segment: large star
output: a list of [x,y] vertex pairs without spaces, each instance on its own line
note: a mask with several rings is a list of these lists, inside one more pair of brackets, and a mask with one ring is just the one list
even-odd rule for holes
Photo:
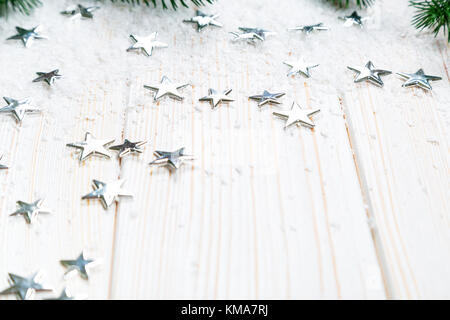
[[51,213],[51,210],[50,210],[46,208],[42,207],[43,199],[39,199],[31,203],[27,203],[22,201],[17,201],[17,210],[13,213],[9,215],[11,216],[22,215],[28,224],[32,224],[40,213]]
[[177,83],[173,83],[168,77],[164,76],[163,76],[161,80],[160,84],[150,85],[144,85],[144,88],[151,90],[156,91],[156,93],[154,97],[155,102],[156,101],[166,95],[168,95],[178,100],[182,100],[184,98],[178,90],[185,87],[189,85],[188,83],[184,84]]
[[271,93],[266,90],[264,90],[263,94],[259,95],[254,95],[249,97],[250,99],[257,100],[258,102],[258,106],[260,107],[266,104],[266,103],[279,104],[278,98],[279,98],[285,95],[285,93]]
[[300,57],[298,60],[290,62],[285,62],[283,63],[287,65],[292,68],[290,69],[288,74],[286,75],[290,76],[293,75],[297,73],[300,73],[306,76],[306,77],[310,77],[310,69],[319,66],[319,64],[315,64],[307,63],[303,57]]
[[146,144],[146,141],[144,141],[132,142],[127,139],[125,139],[123,143],[119,145],[115,145],[110,147],[110,149],[114,150],[119,151],[119,156],[120,158],[133,152],[138,153],[142,153],[142,149],[140,147],[145,144]]
[[23,43],[25,47],[30,47],[35,39],[47,39],[47,37],[40,34],[41,26],[37,26],[31,29],[25,29],[20,27],[16,27],[18,34],[14,35],[6,39],[9,40],[22,40]]
[[354,83],[361,82],[365,80],[366,80],[372,83],[381,87],[384,85],[384,84],[380,76],[383,75],[387,75],[392,73],[391,71],[380,69],[375,69],[373,63],[369,60],[364,67],[352,67],[348,66],[347,68],[351,70],[356,72],[357,74],[354,79]]
[[193,18],[183,20],[183,22],[190,23],[196,23],[197,25],[197,30],[200,31],[204,28],[209,25],[220,27],[224,26],[219,22],[215,20],[220,16],[217,14],[206,14],[202,12],[199,10],[196,11],[196,16],[192,17]]
[[406,73],[397,73],[397,74],[406,79],[402,86],[404,87],[417,86],[423,88],[423,89],[432,90],[432,88],[429,82],[430,81],[434,81],[443,79],[441,77],[437,76],[426,75],[423,70],[424,69],[420,69],[415,73],[410,74]]
[[317,23],[319,24],[310,25],[306,25],[298,26],[294,28],[290,28],[287,30],[292,31],[301,31],[307,34],[311,33],[312,31],[319,30],[328,30],[330,29],[322,24],[324,23]]
[[199,99],[199,101],[210,101],[213,109],[220,103],[223,102],[230,102],[235,101],[227,96],[232,90],[233,89],[228,89],[222,92],[221,93],[211,88],[208,91],[208,95]]
[[181,148],[179,149],[171,152],[163,151],[156,151],[154,152],[157,159],[156,159],[148,164],[151,165],[162,165],[169,166],[169,169],[177,169],[186,161],[192,160],[196,159],[191,155],[187,155],[183,153],[185,148]]
[[141,51],[147,56],[151,56],[154,48],[167,48],[169,44],[157,41],[156,42],[157,32],[152,32],[149,36],[145,37],[141,37],[136,35],[130,35],[130,37],[136,42],[128,48],[127,51]]
[[88,131],[85,135],[85,140],[80,142],[76,142],[67,144],[67,146],[77,148],[82,150],[79,160],[81,162],[93,155],[100,155],[110,159],[110,152],[104,147],[114,142],[115,139],[95,139]]
[[0,113],[5,112],[11,113],[15,117],[16,121],[20,123],[23,119],[26,113],[36,113],[41,111],[35,107],[31,105],[31,98],[25,98],[20,100],[16,100],[12,98],[4,97],[3,98],[6,102],[8,105],[1,108],[0,109]]
[[320,109],[306,110],[302,109],[297,103],[293,102],[291,110],[287,111],[279,111],[273,112],[273,114],[286,120],[285,127],[286,128],[294,124],[298,123],[309,128],[313,128],[315,125],[310,118],[314,114],[320,111]]
[[73,260],[61,260],[60,262],[63,266],[67,268],[66,275],[70,274],[74,272],[78,272],[81,277],[86,280],[90,279],[89,278],[89,269],[94,266],[94,260],[85,258],[84,252],[81,252],[77,259]]
[[52,85],[54,82],[54,80],[59,78],[63,76],[59,74],[59,70],[57,69],[54,70],[49,72],[39,72],[35,73],[39,76],[37,78],[32,81],[34,82],[45,81],[48,85]]
[[36,273],[27,278],[19,276],[15,274],[9,273],[9,277],[10,287],[0,292],[0,295],[16,294],[19,299],[24,300],[32,299],[36,292],[45,292],[52,291],[52,289],[47,287],[40,282],[41,275],[40,273]]
[[48,298],[44,300],[77,300],[82,298],[76,297],[75,298],[67,288],[64,288],[58,297],[52,298]]
[[353,11],[351,15],[342,17],[340,17],[338,18],[345,21],[344,24],[345,27],[350,27],[353,25],[359,25],[362,29],[363,25],[363,21],[367,20],[369,18],[359,16],[359,14],[355,11]]
[[115,181],[107,183],[96,180],[93,180],[93,186],[94,190],[81,198],[84,199],[100,199],[104,209],[108,209],[108,207],[112,205],[114,201],[118,200],[119,197],[124,196],[132,197],[133,194],[121,188],[125,181],[124,179],[120,179]]

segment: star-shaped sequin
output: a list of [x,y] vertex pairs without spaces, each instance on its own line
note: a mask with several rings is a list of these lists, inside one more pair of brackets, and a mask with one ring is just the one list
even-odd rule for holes
[[101,8],[98,6],[85,7],[79,4],[78,4],[76,8],[72,10],[66,10],[61,12],[61,14],[71,16],[72,18],[76,18],[80,17],[92,19],[94,17],[93,16],[92,12]]
[[420,69],[415,73],[410,74],[408,73],[396,73],[401,77],[406,79],[402,86],[404,87],[417,86],[427,90],[432,90],[432,88],[429,82],[430,81],[434,81],[443,79],[441,77],[437,76],[426,75],[423,70],[424,69]]
[[285,93],[271,93],[266,90],[264,90],[263,94],[259,95],[254,95],[249,97],[250,99],[258,101],[258,106],[260,107],[266,104],[266,103],[279,104],[278,98],[279,98],[285,95]]
[[81,198],[84,199],[100,199],[104,209],[108,209],[117,199],[118,202],[119,197],[125,196],[130,197],[134,195],[130,192],[122,189],[122,185],[126,182],[123,178],[115,181],[107,183],[97,180],[93,180],[93,186],[94,190]]
[[33,82],[37,82],[44,81],[49,85],[51,85],[54,83],[55,79],[61,78],[63,76],[59,74],[59,70],[57,69],[54,70],[49,72],[39,72],[35,73],[39,76],[37,78],[33,80]]
[[314,114],[320,111],[320,109],[306,110],[302,109],[297,103],[293,102],[291,110],[287,111],[279,111],[273,112],[273,114],[286,120],[285,127],[286,128],[294,124],[298,123],[309,128],[313,128],[315,125],[310,118]]
[[123,143],[118,145],[112,146],[109,148],[113,150],[119,151],[119,157],[123,157],[131,153],[142,153],[142,151],[141,146],[147,143],[144,141],[132,142],[127,139],[125,139]]
[[219,17],[219,14],[206,14],[202,12],[199,10],[196,11],[196,16],[192,17],[193,18],[183,20],[183,22],[188,23],[196,23],[197,25],[197,30],[200,31],[205,28],[205,27],[210,25],[218,27],[222,27],[223,25],[219,22],[215,20]]
[[365,80],[366,80],[372,83],[381,87],[384,85],[384,84],[380,76],[383,75],[387,75],[392,73],[391,71],[379,69],[375,69],[373,63],[369,60],[364,67],[346,67],[349,69],[356,72],[357,74],[353,81],[356,83],[361,82]]
[[128,48],[127,51],[141,51],[147,56],[151,56],[154,48],[167,48],[168,44],[156,40],[157,34],[157,32],[152,32],[149,36],[145,37],[141,37],[136,35],[130,35],[130,38],[134,40],[136,42]]
[[210,101],[213,110],[219,103],[224,102],[230,102],[235,101],[227,96],[232,90],[233,89],[228,89],[222,92],[219,92],[211,88],[208,91],[208,95],[199,99],[199,101]]
[[73,260],[61,260],[60,262],[63,266],[67,268],[67,270],[65,274],[66,276],[71,274],[75,272],[78,272],[81,277],[86,280],[90,279],[89,278],[89,274],[90,268],[94,266],[94,260],[90,259],[86,259],[85,256],[84,252],[81,252],[77,259]]
[[36,38],[37,39],[47,39],[47,37],[41,34],[40,35],[41,26],[37,26],[31,29],[25,29],[20,27],[16,27],[17,34],[6,39],[9,40],[22,40],[23,43],[25,47],[30,47]]
[[95,139],[88,131],[85,135],[85,140],[80,142],[76,142],[67,144],[67,146],[83,150],[81,151],[79,160],[81,162],[93,155],[97,155],[107,157],[105,158],[110,158],[110,154],[105,147],[110,144],[114,142],[115,139]]
[[163,151],[155,151],[154,154],[158,158],[148,164],[151,165],[161,165],[168,166],[170,170],[171,169],[177,169],[186,161],[194,160],[195,159],[192,155],[188,155],[184,154],[184,149],[186,148],[181,148],[179,149],[171,152]]
[[9,279],[10,287],[0,292],[0,295],[4,295],[15,294],[19,299],[24,300],[28,300],[33,298],[36,292],[49,292],[53,290],[40,282],[42,276],[39,272],[34,274],[27,278],[19,276],[15,274],[9,273]]
[[365,17],[361,17],[357,12],[358,11],[353,11],[351,15],[342,17],[340,17],[338,18],[345,21],[344,24],[345,27],[350,27],[353,25],[358,25],[361,27],[363,27],[363,21],[367,20],[369,18]]
[[17,206],[17,210],[11,214],[10,215],[10,216],[14,216],[19,215],[23,216],[27,223],[30,224],[34,223],[38,215],[38,214],[47,213],[51,213],[51,210],[48,209],[43,207],[42,204],[44,200],[43,199],[39,199],[31,203],[27,203],[22,201],[18,201],[16,202]]
[[75,297],[73,296],[70,291],[66,288],[64,288],[58,297],[44,299],[47,300],[60,300],[64,301],[73,300],[78,300],[81,298]]
[[[8,169],[8,166],[1,164],[0,165],[0,170],[3,169]],[[3,155],[0,155],[0,161],[3,157]]]
[[319,66],[319,64],[313,64],[306,62],[304,58],[300,57],[297,61],[283,62],[291,68],[289,71],[287,75],[289,76],[294,75],[298,73],[300,73],[309,78],[311,76],[310,73],[310,69]]
[[31,98],[25,98],[20,100],[16,100],[12,98],[4,97],[3,98],[7,104],[8,105],[1,108],[0,109],[0,113],[10,113],[15,117],[16,121],[20,123],[23,119],[26,113],[39,113],[41,110],[31,105]]
[[324,23],[317,23],[319,24],[307,25],[298,26],[296,27],[287,29],[290,31],[301,31],[307,34],[308,34],[316,30],[324,31],[330,29],[322,24]]
[[154,97],[155,102],[156,101],[163,97],[167,95],[172,97],[178,100],[182,100],[184,98],[178,90],[185,87],[189,85],[190,84],[186,84],[174,83],[168,78],[169,77],[163,76],[161,81],[160,84],[150,85],[144,85],[144,88],[151,90],[156,91],[156,93]]

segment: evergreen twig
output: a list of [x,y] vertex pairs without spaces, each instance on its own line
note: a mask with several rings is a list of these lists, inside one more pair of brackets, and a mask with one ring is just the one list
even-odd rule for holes
[[[367,7],[371,5],[376,1],[374,0],[354,0],[354,2],[357,6],[361,8],[363,7]],[[350,0],[327,0],[327,1],[331,2],[340,7],[348,7],[351,2]]]
[[409,5],[417,9],[415,15],[413,16],[412,23],[416,28],[421,30],[426,29],[431,29],[435,36],[437,36],[441,29],[447,34],[448,42],[450,42],[450,0],[422,0],[418,1],[416,0],[414,1],[410,1]]

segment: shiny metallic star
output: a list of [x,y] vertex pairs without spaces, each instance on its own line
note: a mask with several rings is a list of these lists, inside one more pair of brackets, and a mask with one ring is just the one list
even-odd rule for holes
[[17,209],[14,213],[10,214],[10,216],[22,215],[28,224],[30,224],[34,223],[35,219],[37,218],[38,214],[44,213],[51,213],[51,210],[50,210],[46,208],[42,207],[43,199],[39,199],[31,203],[27,203],[22,201],[17,201],[16,203],[18,208]]
[[79,4],[78,4],[76,8],[77,9],[70,10],[66,10],[61,12],[61,14],[68,15],[72,16],[72,18],[82,17],[84,18],[88,18],[92,19],[94,17],[93,16],[92,12],[101,8],[98,6],[85,7]]
[[203,97],[198,100],[201,101],[210,101],[213,109],[220,103],[223,102],[230,102],[234,101],[234,100],[230,98],[229,99],[227,95],[232,91],[232,89],[228,89],[220,93],[215,90],[211,88],[208,91],[208,96]]
[[22,40],[23,43],[25,47],[30,47],[36,38],[37,39],[47,39],[47,37],[40,34],[41,26],[37,26],[31,29],[25,29],[20,27],[16,27],[18,34],[17,34],[6,39],[9,40]]
[[93,191],[82,197],[82,199],[100,199],[104,209],[108,209],[108,207],[112,205],[114,201],[118,201],[118,197],[125,196],[129,197],[133,197],[133,194],[123,189],[122,190],[122,186],[125,182],[124,178],[115,181],[107,183],[102,182],[97,180],[93,180],[93,185],[94,191]]
[[[8,169],[8,166],[1,164],[0,165],[0,170],[3,169]],[[3,155],[0,155],[0,161],[3,157]]]
[[74,297],[71,293],[67,288],[64,288],[58,297],[52,298],[48,298],[44,300],[76,300],[79,298]]
[[84,252],[81,252],[81,253],[76,260],[61,260],[60,262],[63,266],[67,268],[65,275],[67,275],[71,274],[75,272],[78,272],[81,277],[86,280],[90,279],[89,278],[89,270],[94,264],[94,260],[85,258]]
[[297,103],[293,102],[292,106],[290,111],[279,111],[273,112],[273,114],[286,120],[285,127],[286,128],[294,124],[298,123],[312,129],[315,125],[309,117],[320,111],[320,109],[306,110],[302,109]]
[[96,139],[88,132],[86,132],[84,141],[72,143],[67,144],[67,146],[77,148],[82,150],[79,160],[81,162],[93,155],[100,155],[110,159],[110,152],[104,147],[114,142],[115,139]]
[[354,78],[354,82],[357,83],[366,80],[372,83],[381,87],[384,85],[384,84],[380,76],[383,75],[387,75],[392,73],[391,71],[379,69],[375,69],[373,63],[369,60],[364,67],[352,67],[348,66],[347,68],[357,73],[356,77]]
[[220,27],[224,26],[219,22],[215,20],[219,17],[219,14],[213,14],[209,15],[204,13],[199,10],[196,11],[196,16],[192,18],[183,20],[183,22],[188,23],[196,23],[197,25],[197,31],[201,31],[204,28],[209,25]]
[[264,41],[264,37],[263,37],[260,35],[253,32],[240,33],[236,32],[230,32],[230,34],[232,34],[234,36],[233,41],[244,40],[249,41],[247,42],[255,43],[256,41],[257,40]]
[[367,20],[369,18],[359,16],[357,12],[355,11],[350,14],[352,15],[341,17],[338,18],[345,21],[344,24],[345,27],[349,27],[355,24],[355,25],[359,25],[362,29],[363,25],[363,21]]
[[416,86],[420,87],[424,89],[432,90],[432,88],[429,82],[430,81],[434,81],[443,79],[441,77],[437,76],[426,75],[423,70],[424,69],[420,69],[415,73],[411,74],[405,73],[396,73],[401,77],[406,79],[402,86],[405,87]]
[[9,273],[9,277],[10,287],[0,292],[0,295],[16,294],[19,299],[24,300],[32,299],[36,292],[48,292],[52,291],[52,289],[44,285],[39,281],[42,276],[40,272],[34,274],[27,278],[22,277],[15,274]]
[[181,148],[172,152],[162,151],[155,151],[154,154],[158,158],[148,164],[151,165],[160,165],[169,166],[169,169],[177,169],[186,161],[194,160],[195,159],[192,155],[188,155],[184,154],[184,149],[186,148]]
[[133,152],[140,153],[142,153],[142,149],[140,147],[145,144],[146,144],[146,141],[144,141],[132,142],[127,139],[125,139],[123,143],[119,145],[111,146],[110,149],[119,151],[119,157],[122,157],[127,155]]
[[252,33],[257,35],[263,40],[267,39],[266,38],[266,36],[276,35],[276,32],[275,32],[260,28],[254,28],[242,27],[237,28],[242,31],[244,34],[247,33]]
[[152,32],[149,36],[145,37],[141,37],[136,35],[130,35],[130,39],[131,38],[136,42],[128,48],[127,51],[141,51],[147,56],[151,56],[154,48],[167,48],[169,44],[157,41],[156,42],[157,32]]
[[292,68],[290,69],[288,74],[286,75],[290,76],[293,75],[297,73],[300,73],[304,75],[309,78],[310,76],[310,69],[319,66],[319,64],[312,64],[305,62],[304,58],[300,57],[297,61],[287,62],[283,63],[287,65]]
[[249,97],[250,99],[257,100],[258,102],[258,106],[260,107],[266,104],[267,103],[280,104],[279,100],[277,99],[285,95],[285,93],[271,93],[266,90],[265,89],[262,95],[254,95]]
[[59,70],[57,69],[46,73],[42,72],[39,72],[35,73],[39,76],[37,78],[32,81],[34,82],[45,81],[48,85],[52,85],[54,82],[54,80],[59,78],[63,76],[59,74]]
[[297,27],[287,29],[290,31],[301,31],[307,34],[311,33],[312,31],[319,30],[328,30],[330,29],[322,24],[324,23],[317,23],[319,24],[309,25],[297,26]]
[[156,93],[154,97],[155,102],[156,101],[166,95],[168,95],[178,100],[182,100],[184,98],[178,90],[179,89],[183,88],[189,85],[190,84],[186,84],[174,83],[168,78],[169,77],[163,76],[161,81],[160,84],[152,85],[153,86],[148,85],[144,85],[144,88],[151,90],[156,91]]
[[37,113],[41,111],[35,107],[31,105],[31,98],[25,98],[20,100],[16,100],[12,98],[4,97],[3,98],[6,102],[8,105],[1,108],[0,109],[0,113],[2,113],[6,112],[11,113],[15,117],[16,121],[20,123],[23,119],[26,113]]

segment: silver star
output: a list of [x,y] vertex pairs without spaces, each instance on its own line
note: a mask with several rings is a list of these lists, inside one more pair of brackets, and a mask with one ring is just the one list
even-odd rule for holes
[[340,17],[338,18],[345,21],[344,24],[345,27],[349,27],[355,24],[355,25],[359,25],[362,29],[363,25],[363,21],[367,20],[369,18],[365,17],[363,18],[360,16],[358,14],[355,10],[351,15],[342,17]]
[[380,76],[383,75],[387,75],[392,73],[391,71],[379,69],[374,69],[374,64],[370,61],[368,61],[364,67],[346,67],[349,69],[356,72],[357,74],[354,79],[354,83],[361,82],[365,80],[366,80],[372,83],[381,87],[384,85],[382,80]]
[[52,289],[47,287],[40,282],[41,275],[39,272],[34,274],[27,278],[22,277],[15,274],[9,273],[9,277],[10,287],[0,292],[0,295],[16,294],[19,299],[24,300],[32,299],[36,292],[45,292],[52,291]]
[[97,180],[93,180],[93,185],[94,191],[93,191],[82,197],[82,199],[100,199],[104,209],[108,209],[108,207],[112,205],[114,201],[118,201],[118,197],[123,196],[132,197],[133,194],[121,188],[125,181],[124,179],[120,179],[109,183],[105,183]]
[[146,144],[146,141],[144,141],[132,142],[127,139],[125,139],[123,143],[119,145],[111,146],[110,149],[119,151],[119,157],[122,157],[127,155],[133,152],[140,153],[142,153],[142,149],[140,147],[145,144]]
[[168,95],[178,100],[182,100],[184,98],[178,90],[179,89],[183,88],[189,85],[190,84],[185,84],[173,83],[168,77],[164,76],[163,76],[161,81],[160,84],[157,84],[152,86],[148,85],[144,85],[144,88],[151,90],[156,91],[156,93],[154,97],[155,102],[156,101],[166,95]]
[[237,28],[242,31],[244,34],[247,33],[252,33],[257,35],[264,40],[265,40],[266,36],[275,35],[276,35],[276,32],[273,32],[265,29],[259,28],[254,28],[242,27]]
[[115,139],[96,139],[88,132],[86,132],[84,141],[72,143],[67,144],[67,146],[77,148],[82,150],[79,160],[81,162],[93,155],[100,155],[110,159],[110,152],[104,147],[114,142]]
[[[0,165],[0,169],[8,169],[8,166],[1,164]],[[3,155],[0,155],[0,161],[3,157]]]
[[33,224],[39,213],[51,213],[51,210],[50,210],[46,208],[42,207],[43,199],[39,199],[31,203],[27,203],[22,201],[17,201],[16,203],[18,208],[17,209],[14,213],[10,214],[10,216],[22,215],[28,224]]
[[93,16],[92,12],[101,8],[98,6],[85,7],[79,4],[78,4],[76,8],[77,9],[70,10],[66,10],[61,12],[61,14],[68,15],[72,16],[72,18],[82,17],[91,19],[94,17]]
[[44,300],[78,300],[79,298],[74,297],[71,293],[67,288],[64,288],[58,297],[52,298],[48,298]]
[[89,272],[90,268],[94,265],[94,260],[90,259],[86,259],[83,250],[76,260],[60,260],[60,262],[63,266],[67,268],[67,270],[65,274],[66,275],[70,274],[74,272],[78,272],[81,277],[86,280],[90,279],[89,278]]
[[265,89],[262,95],[254,95],[249,97],[250,99],[257,100],[258,102],[258,106],[260,107],[266,104],[267,103],[280,104],[279,100],[277,99],[285,95],[285,93],[271,93],[266,90]]
[[211,88],[208,91],[208,96],[203,97],[198,100],[201,101],[210,101],[212,105],[212,109],[214,109],[219,103],[224,102],[230,102],[234,101],[234,100],[230,98],[229,99],[227,95],[232,91],[232,89],[228,89],[220,93],[215,90]]
[[285,62],[283,63],[291,67],[288,74],[286,75],[290,76],[293,75],[297,73],[300,73],[304,75],[309,78],[310,76],[310,69],[319,66],[319,64],[312,64],[305,62],[304,58],[300,57],[297,61],[289,62]]
[[63,76],[59,74],[59,70],[57,69],[47,73],[41,72],[39,72],[35,73],[39,76],[37,78],[32,81],[34,82],[45,81],[48,85],[52,85],[54,82],[54,80],[59,78]]
[[169,166],[169,168],[173,169],[177,169],[186,161],[194,160],[195,158],[191,155],[185,155],[184,153],[184,149],[186,148],[181,148],[172,152],[162,151],[156,151],[154,152],[157,159],[156,159],[148,164],[151,165],[162,165]]
[[15,117],[16,121],[20,123],[23,119],[26,113],[37,113],[42,111],[31,105],[31,98],[25,98],[20,100],[16,100],[12,98],[4,97],[3,98],[8,105],[1,108],[0,109],[0,113],[5,112],[13,113],[11,114]]
[[137,51],[135,50],[141,51],[147,56],[151,56],[154,48],[167,48],[168,44],[162,42],[156,41],[157,33],[158,32],[154,32],[149,35],[150,36],[145,37],[141,37],[136,35],[130,35],[130,37],[136,42],[128,48],[127,51]]
[[329,28],[325,26],[323,26],[323,23],[317,23],[319,24],[309,25],[297,26],[297,27],[287,29],[290,31],[301,31],[307,34],[311,33],[312,31],[319,30],[329,30]]
[[233,41],[244,40],[245,40],[251,43],[255,43],[257,40],[262,41],[264,41],[264,37],[256,33],[252,32],[241,33],[235,32],[230,32],[230,34],[232,34],[234,36]]
[[316,113],[320,111],[320,109],[309,110],[305,110],[300,107],[297,103],[293,102],[292,106],[290,111],[281,111],[273,112],[273,114],[282,118],[286,119],[285,128],[286,128],[294,124],[298,123],[312,129],[315,125],[309,117]]
[[434,81],[443,79],[441,77],[437,76],[426,75],[423,70],[424,69],[420,69],[415,73],[411,74],[405,73],[396,73],[407,80],[402,85],[403,87],[418,86],[424,89],[432,90],[432,88],[429,82],[430,81]]
[[47,39],[47,37],[40,34],[41,26],[37,26],[31,29],[25,29],[20,27],[16,27],[18,34],[17,34],[6,39],[9,40],[22,40],[23,43],[25,47],[30,47],[36,38],[37,39]]
[[196,23],[197,25],[197,31],[201,31],[204,28],[209,25],[217,26],[218,27],[222,27],[223,25],[219,22],[215,20],[219,17],[219,14],[213,14],[209,15],[204,13],[199,10],[196,11],[196,16],[192,18],[183,20],[183,22],[190,23]]

